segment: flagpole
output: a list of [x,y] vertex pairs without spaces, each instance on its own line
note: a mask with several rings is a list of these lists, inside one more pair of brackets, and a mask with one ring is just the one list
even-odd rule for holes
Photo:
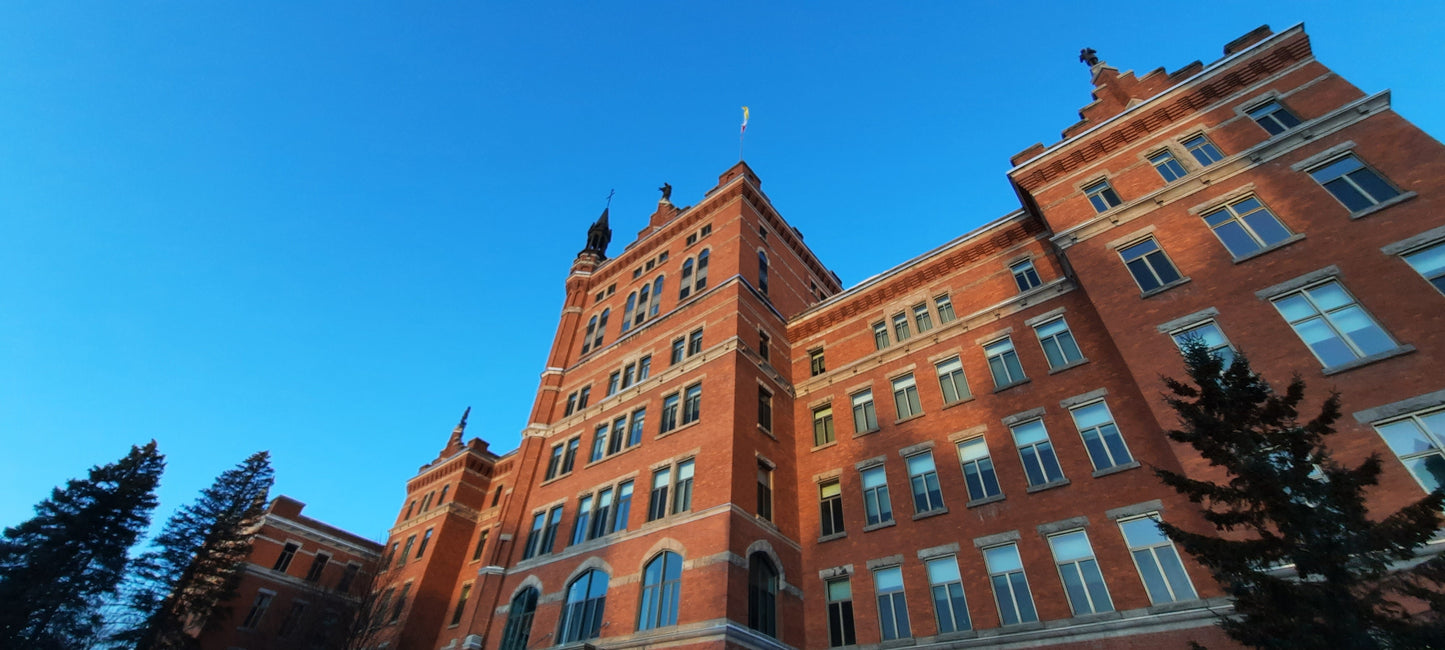
[[739,162],[743,161],[744,139],[746,128],[748,124],[749,110],[747,106],[742,106],[743,118],[740,129],[739,142]]

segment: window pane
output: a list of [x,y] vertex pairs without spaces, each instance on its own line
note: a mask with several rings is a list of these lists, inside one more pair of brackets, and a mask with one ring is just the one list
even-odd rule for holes
[[1168,538],[1162,533],[1152,516],[1127,521],[1119,523],[1127,544],[1131,547],[1140,547],[1168,543]]
[[1013,434],[1017,445],[1022,446],[1048,440],[1047,433],[1040,419],[1029,422],[1018,425],[1012,428]]
[[930,560],[926,563],[927,573],[931,584],[937,584],[951,582],[960,580],[960,573],[955,559],[951,557]]
[[1061,535],[1056,535],[1048,538],[1056,561],[1060,563],[1068,562],[1085,558],[1094,557],[1086,535],[1082,530]]
[[1402,420],[1375,427],[1393,451],[1398,455],[1404,456],[1436,449],[1435,443],[1429,439],[1414,420]]
[[1010,545],[995,547],[983,550],[987,568],[990,573],[1002,573],[1012,571],[1022,570],[1021,560],[1016,547],[1010,543]]

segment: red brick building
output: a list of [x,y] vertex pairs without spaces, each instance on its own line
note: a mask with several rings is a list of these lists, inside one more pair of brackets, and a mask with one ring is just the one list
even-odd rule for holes
[[381,551],[379,543],[331,526],[301,514],[305,504],[282,495],[271,501],[255,535],[236,596],[230,602],[226,620],[209,624],[200,633],[198,646],[207,650],[340,648],[346,642],[351,609],[357,606],[370,582]]
[[1203,472],[1199,460],[1163,437],[1175,418],[1159,398],[1160,376],[1182,374],[1178,342],[1195,335],[1223,352],[1243,349],[1266,378],[1301,375],[1317,389],[1338,388],[1347,413],[1333,447],[1347,463],[1376,452],[1391,460],[1374,498],[1380,508],[1399,508],[1445,478],[1439,446],[1445,427],[1445,365],[1445,214],[1435,193],[1445,176],[1445,148],[1391,110],[1389,91],[1365,94],[1315,59],[1301,26],[1276,34],[1263,27],[1227,45],[1221,60],[1138,76],[1090,59],[1095,97],[1059,143],[1023,150],[1008,171],[1023,207],[846,290],[770,203],[752,169],[737,163],[695,206],[676,207],[666,195],[635,240],[611,258],[606,211],[571,267],[556,336],[520,448],[499,457],[458,427],[439,456],[412,479],[386,548],[385,648],[521,650],[585,642],[604,647],[671,646],[777,648],[940,646],[1178,647],[1188,639],[1228,646],[1212,624],[1229,606],[1209,576],[1157,533],[1152,517],[1198,527],[1195,508],[1156,481],[1149,466]]

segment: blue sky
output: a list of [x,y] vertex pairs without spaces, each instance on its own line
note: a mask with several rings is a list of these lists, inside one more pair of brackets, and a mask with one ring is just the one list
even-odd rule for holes
[[1445,130],[1445,84],[1440,83],[1445,3],[1397,3],[1364,11],[1358,2],[1182,4],[1068,3],[413,3],[7,2],[0,5],[0,437],[0,525],[18,524],[51,487],[154,437],[168,458],[159,517],[190,499],[217,474],[259,448],[272,451],[279,492],[307,502],[309,514],[365,535],[383,537],[402,500],[404,480],[436,455],[464,407],[473,406],[470,430],[503,452],[516,447],[560,311],[564,274],[613,188],[614,251],[644,225],[666,180],[678,205],[693,204],[737,158],[740,105],[752,108],[746,154],[773,202],[848,286],[1017,207],[1004,175],[1010,156],[1036,142],[1053,143],[1089,98],[1088,72],[1076,56],[1087,45],[1117,68],[1139,72],[1217,59],[1223,44],[1265,22],[1278,30],[1304,21],[1319,58],[1369,93],[1391,87],[1396,110],[1438,138]]

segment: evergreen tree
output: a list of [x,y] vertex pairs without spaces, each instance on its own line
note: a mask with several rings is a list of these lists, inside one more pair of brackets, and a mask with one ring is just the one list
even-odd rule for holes
[[[1197,534],[1163,522],[1161,529],[1209,570],[1234,601],[1235,614],[1220,623],[1230,637],[1247,646],[1262,648],[1396,648],[1443,647],[1441,579],[1445,565],[1437,558],[1409,568],[1418,551],[1440,528],[1445,494],[1438,490],[1380,520],[1369,517],[1365,489],[1377,484],[1383,461],[1374,454],[1353,468],[1335,462],[1325,443],[1341,413],[1338,394],[1331,394],[1315,417],[1301,425],[1296,418],[1306,385],[1297,375],[1281,395],[1253,372],[1242,354],[1229,367],[1197,341],[1184,351],[1190,383],[1167,379],[1167,400],[1180,417],[1182,428],[1167,433],[1171,439],[1191,445],[1203,458],[1226,474],[1224,482],[1213,482],[1155,469],[1162,481],[1204,508],[1203,516],[1218,534]],[[1430,605],[1429,610],[1412,616],[1405,606],[1413,596],[1423,598],[1412,606]]]
[[154,493],[165,464],[154,440],[143,447],[134,447],[118,462],[92,467],[86,479],[72,479],[35,507],[36,517],[5,530],[0,542],[0,646],[19,648],[85,648],[101,623],[99,603],[115,593],[128,566],[128,551],[148,525],[157,501]]
[[226,617],[222,604],[233,596],[241,575],[239,570],[250,550],[252,536],[258,527],[273,479],[267,451],[255,454],[219,476],[194,504],[181,507],[168,521],[160,535],[152,542],[154,549],[139,558],[138,584],[131,590],[131,605],[137,625],[116,635],[118,639],[141,650],[193,648],[196,640],[186,632]]

